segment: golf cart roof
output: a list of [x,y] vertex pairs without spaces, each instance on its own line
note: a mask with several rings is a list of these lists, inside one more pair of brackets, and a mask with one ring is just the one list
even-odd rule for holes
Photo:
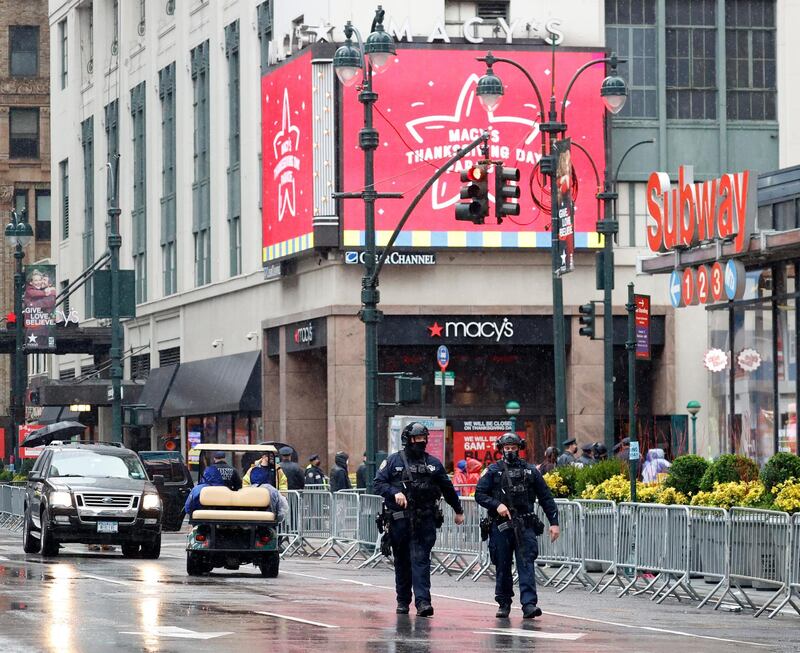
[[209,443],[200,443],[191,448],[196,451],[207,451],[238,452],[268,452],[277,453],[277,449],[272,444],[231,444]]

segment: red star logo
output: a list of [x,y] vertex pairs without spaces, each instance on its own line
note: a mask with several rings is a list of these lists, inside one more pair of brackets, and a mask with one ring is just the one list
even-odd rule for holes
[[432,326],[426,327],[430,332],[430,337],[442,337],[442,332],[443,326],[439,325],[436,320]]

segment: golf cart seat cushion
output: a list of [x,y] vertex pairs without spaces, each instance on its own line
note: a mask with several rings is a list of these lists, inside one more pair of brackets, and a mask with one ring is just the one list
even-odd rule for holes
[[200,504],[207,508],[239,508],[262,509],[268,508],[270,504],[270,497],[269,492],[266,488],[258,487],[245,487],[235,492],[224,486],[210,486],[202,489],[200,493]]
[[275,514],[272,512],[256,510],[229,510],[200,509],[194,511],[191,516],[191,520],[210,521],[252,521],[275,522]]

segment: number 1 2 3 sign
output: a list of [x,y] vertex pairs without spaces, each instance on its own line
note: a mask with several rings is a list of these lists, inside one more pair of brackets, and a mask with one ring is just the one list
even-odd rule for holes
[[[743,265],[738,261],[730,260],[726,262],[715,261],[712,265],[703,264],[693,268],[686,268],[680,273],[674,272],[671,278],[670,287],[672,303],[676,307],[710,304],[725,300],[739,299],[743,296],[745,272]],[[675,283],[677,274],[680,274],[680,284]]]

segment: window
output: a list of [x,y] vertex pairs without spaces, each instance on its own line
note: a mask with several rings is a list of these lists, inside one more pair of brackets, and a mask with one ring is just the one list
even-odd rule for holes
[[68,44],[67,21],[66,18],[58,23],[58,30],[60,46],[60,53],[61,57],[60,62],[60,74],[61,88],[65,89],[67,85],[68,65]]
[[59,380],[70,380],[75,379],[76,374],[74,368],[68,368],[64,369],[59,369]]
[[176,135],[175,112],[175,64],[173,63],[159,71],[159,93],[161,104],[162,149],[161,233],[163,284],[163,292],[165,296],[177,293],[176,218]]
[[148,379],[150,368],[150,353],[145,354],[135,355],[131,355],[131,371],[130,378],[135,380],[138,379]]
[[107,160],[113,163],[114,159],[119,153],[118,116],[118,100],[114,100],[105,106],[105,128],[107,139]]
[[14,209],[17,213],[18,219],[23,219],[28,220],[28,189],[14,189]]
[[267,0],[257,6],[257,15],[258,35],[260,46],[260,68],[262,77],[266,73],[269,63],[270,42],[273,36],[273,9],[271,0]]
[[39,30],[38,26],[9,26],[10,59],[10,76],[38,76],[38,50]]
[[134,260],[135,280],[135,300],[137,304],[147,301],[146,222],[146,145],[145,141],[146,127],[145,102],[145,83],[142,82],[131,90],[131,109],[133,140],[133,184],[132,235],[132,255]]
[[10,108],[9,113],[9,158],[39,158],[39,108]]
[[477,16],[485,20],[494,20],[498,18],[502,18],[508,20],[508,14],[509,4],[508,0],[477,0],[475,12]]
[[94,53],[93,4],[89,3],[78,10],[80,44],[82,73],[82,81],[85,83],[90,81],[94,68]]
[[61,188],[62,228],[62,239],[65,240],[69,237],[69,179],[68,160],[64,159],[59,165]]
[[716,119],[717,100],[716,95],[716,0],[666,0],[666,37],[667,117],[681,119]]
[[240,75],[239,52],[239,22],[235,21],[225,28],[226,46],[226,54],[228,66],[228,78],[229,132],[228,136],[229,158],[227,173],[229,244],[229,268],[231,277],[240,274],[242,269],[241,256],[241,219],[240,126]]
[[37,240],[44,241],[49,241],[51,238],[51,196],[49,190],[36,190],[35,195],[36,204],[35,231],[35,236]]
[[[94,263],[95,250],[94,245],[94,169],[93,138],[94,134],[93,123],[93,117],[90,117],[81,124],[83,156],[84,194],[84,222],[83,245],[83,264],[85,270]],[[89,275],[84,285],[84,314],[87,319],[93,317],[93,277]]]
[[776,120],[776,21],[774,0],[730,0],[725,3],[726,17],[726,69],[727,91],[727,118],[734,120]]
[[180,347],[173,347],[165,349],[159,351],[159,366],[162,367],[169,365],[180,363]]
[[209,110],[209,42],[205,41],[191,51],[191,75],[193,82],[194,150],[193,215],[195,278],[195,286],[204,285],[211,282],[211,236],[210,213],[210,157],[209,147],[210,133]]
[[622,58],[626,58],[628,62],[619,66],[620,73],[628,83],[628,100],[619,115],[620,117],[657,118],[657,55],[656,0],[607,0],[605,4],[606,36],[607,49],[616,53]]

